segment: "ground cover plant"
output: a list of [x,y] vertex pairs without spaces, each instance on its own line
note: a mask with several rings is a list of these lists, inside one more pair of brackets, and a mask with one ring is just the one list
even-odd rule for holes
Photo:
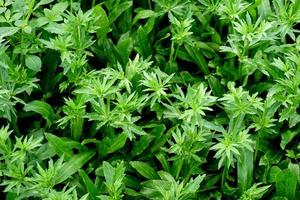
[[261,199],[284,200],[295,200],[300,198],[300,171],[299,167],[300,151],[300,37],[299,33],[300,13],[300,0],[122,0],[0,0],[0,188],[2,199],[97,200],[142,199],[165,200],[187,200],[191,199],[212,200],[230,199],[251,200]]

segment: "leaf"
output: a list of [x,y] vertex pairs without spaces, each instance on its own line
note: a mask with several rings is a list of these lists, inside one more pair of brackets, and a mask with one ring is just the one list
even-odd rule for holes
[[240,154],[241,154],[239,158],[237,167],[238,175],[237,173],[238,181],[238,191],[239,195],[241,195],[248,189],[252,186],[253,180],[253,169],[254,167],[253,152],[252,152],[247,149],[244,149],[240,150]]
[[103,168],[102,166],[104,176],[105,178],[105,182],[108,184],[114,184],[115,189],[117,189],[120,187],[125,175],[125,170],[124,163],[123,161],[119,163],[118,163],[116,167],[114,167],[109,163],[105,161],[103,163]]
[[52,8],[52,10],[58,13],[62,13],[68,8],[69,4],[68,2],[61,2],[54,4],[54,6]]
[[134,156],[136,156],[142,153],[149,145],[154,138],[153,136],[149,135],[144,135],[142,136],[141,136],[139,140],[135,142],[132,150],[131,153]]
[[99,189],[96,186],[88,176],[84,170],[80,169],[79,172],[79,174],[83,181],[87,190],[87,191],[89,194],[90,199],[95,200],[99,199],[96,197],[100,195]]
[[274,183],[276,182],[276,178],[279,173],[282,173],[282,170],[277,166],[272,166],[269,172],[267,179],[269,183]]
[[201,192],[205,192],[205,191],[213,189],[218,181],[220,180],[222,174],[216,174],[214,175],[207,175],[206,177],[206,181],[205,179],[204,185],[201,186],[200,190]]
[[288,168],[294,175],[297,179],[298,185],[300,184],[300,168],[299,163],[297,163],[295,164],[290,162],[288,166]]
[[136,171],[144,177],[148,179],[159,179],[159,177],[155,170],[148,164],[140,161],[131,161],[130,164]]
[[100,26],[99,27],[97,30],[97,37],[99,41],[103,42],[103,40],[108,32],[110,31],[109,22],[109,20],[104,9],[101,7],[101,3],[93,8],[93,15],[96,17],[100,16],[96,22],[95,23],[96,26]]
[[49,4],[55,0],[40,0],[36,5],[33,10],[35,10],[40,6]]
[[41,70],[42,64],[41,60],[38,56],[34,55],[26,55],[25,59],[25,63],[26,67],[27,67],[32,70],[36,72],[42,71]]
[[49,143],[53,148],[57,155],[61,157],[64,156],[65,159],[68,160],[71,158],[72,158],[73,154],[72,149],[77,149],[82,151],[86,151],[87,149],[86,147],[82,145],[78,142],[70,139],[68,138],[61,138],[49,133],[45,133],[45,136]]
[[272,12],[269,0],[261,0],[256,2],[260,2],[258,6],[258,11],[260,16],[267,17],[271,12],[272,14]]
[[202,72],[203,73],[206,75],[209,74],[208,64],[207,63],[202,54],[199,50],[199,49],[196,48],[192,46],[188,45],[184,45],[185,48],[191,57],[197,65]]
[[282,173],[278,173],[276,179],[276,195],[279,196],[285,197],[290,200],[294,200],[295,198],[296,191],[297,187],[297,174],[290,169],[289,168],[284,170],[283,169]]
[[159,153],[154,156],[157,158],[157,159],[161,164],[164,170],[169,173],[171,172],[171,168],[169,163],[167,159],[167,155],[165,153],[159,152]]
[[109,19],[110,24],[114,23],[117,18],[125,11],[127,10],[132,6],[133,2],[131,1],[126,1],[122,3],[121,3],[118,5],[114,6],[110,13],[108,17]]
[[112,153],[124,147],[125,144],[127,140],[127,135],[124,133],[122,133],[117,136],[112,138],[106,137],[102,140],[98,146],[99,148],[99,152],[100,156],[104,157],[105,156],[108,154]]
[[0,27],[0,39],[8,36],[14,35],[19,29],[20,28],[14,27]]
[[27,112],[31,111],[40,114],[47,122],[47,126],[51,126],[54,120],[55,116],[55,114],[51,106],[47,103],[42,101],[36,100],[33,101],[29,103],[24,106],[24,110]]
[[133,42],[131,37],[129,35],[128,38],[121,38],[118,42],[117,46],[117,50],[118,54],[122,60],[122,64],[125,65],[126,65],[128,61],[128,57],[129,58],[132,51],[133,46]]
[[200,185],[200,184],[204,179],[206,175],[207,174],[202,174],[204,175],[198,175],[194,180],[190,180],[184,188],[184,192],[189,193],[194,193],[199,189]]
[[225,92],[225,91],[219,80],[214,76],[212,75],[208,75],[207,77],[208,83],[214,95],[214,96],[221,97],[222,97]]
[[141,25],[138,29],[137,34],[137,40],[139,48],[138,49],[140,54],[145,58],[149,57],[152,53],[151,46],[148,36],[144,30],[142,26]]
[[65,162],[59,172],[57,177],[56,178],[56,184],[61,183],[68,179],[80,169],[81,169],[83,165],[91,159],[95,154],[95,152],[91,151],[86,151],[73,156],[71,158],[69,161]]
[[163,124],[163,128],[162,130],[158,132],[160,136],[158,137],[156,136],[157,139],[154,142],[150,151],[153,153],[159,150],[168,140],[171,136],[173,131],[179,126],[177,125],[168,130],[166,134],[164,136],[163,134],[165,131],[166,128]]
[[287,130],[287,131],[282,134],[281,133],[281,138],[280,147],[284,150],[287,144],[298,134],[297,131],[295,131]]
[[203,120],[203,126],[211,130],[223,133],[227,131],[222,127],[224,126],[211,122],[204,119],[200,119]]
[[132,22],[133,26],[138,20],[142,19],[145,19],[150,17],[155,16],[155,12],[152,10],[140,10],[134,18]]

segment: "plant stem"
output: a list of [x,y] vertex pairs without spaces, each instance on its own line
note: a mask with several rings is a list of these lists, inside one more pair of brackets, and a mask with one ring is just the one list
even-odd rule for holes
[[184,161],[184,159],[180,159],[179,162],[175,162],[174,165],[175,163],[175,179],[178,180],[180,174]]
[[229,170],[228,161],[227,159],[224,166],[223,174],[222,172],[221,188],[224,188],[226,180],[227,180]]
[[84,118],[78,117],[72,120],[71,121],[71,138],[74,140],[78,141],[80,138],[82,134],[83,124],[84,120],[82,119]]

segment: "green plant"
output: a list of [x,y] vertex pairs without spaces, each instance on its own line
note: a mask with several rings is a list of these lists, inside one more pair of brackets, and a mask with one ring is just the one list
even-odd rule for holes
[[300,0],[294,0],[123,0],[39,0],[0,0],[0,196],[7,200],[24,199],[75,199],[88,200],[151,199],[180,200],[201,199],[205,200],[216,199],[281,199],[296,200],[300,193],[299,163],[300,155],[299,135],[300,125],[300,37],[298,28],[300,21]]

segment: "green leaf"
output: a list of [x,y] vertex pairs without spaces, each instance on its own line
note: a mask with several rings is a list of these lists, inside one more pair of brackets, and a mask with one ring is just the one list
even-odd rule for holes
[[277,166],[272,166],[269,172],[267,179],[269,183],[275,183],[276,181],[277,175],[280,173],[282,173],[282,170]]
[[297,174],[292,170],[288,168],[288,169],[283,170],[282,172],[277,174],[276,181],[276,195],[279,196],[285,197],[290,200],[294,200],[295,198],[297,186]]
[[118,55],[119,55],[122,60],[122,64],[125,65],[126,65],[128,61],[128,57],[129,58],[132,51],[133,46],[133,42],[131,37],[129,35],[126,39],[126,37],[122,38],[118,41],[117,48]]
[[140,54],[145,58],[149,57],[152,53],[150,41],[148,37],[148,36],[144,30],[142,26],[141,25],[138,29],[137,34],[137,40],[139,48],[138,49]]
[[77,149],[81,151],[86,151],[87,149],[86,147],[82,145],[78,142],[70,139],[68,138],[61,138],[55,135],[49,133],[45,133],[45,136],[49,143],[53,148],[57,155],[61,157],[64,156],[65,159],[68,160],[72,158],[73,154],[72,149]]
[[108,154],[112,153],[124,147],[125,144],[127,140],[127,134],[123,133],[117,136],[112,138],[106,137],[102,140],[98,146],[99,148],[99,152],[100,156],[104,157],[105,156]]
[[132,24],[134,25],[137,21],[141,19],[145,19],[150,17],[155,16],[155,12],[152,10],[140,10],[134,18]]
[[287,130],[287,131],[281,134],[281,140],[280,145],[282,149],[285,149],[286,145],[299,133],[296,131]]
[[34,10],[38,8],[40,6],[49,4],[55,0],[40,0],[36,5],[34,8]]
[[150,135],[143,135],[139,140],[135,142],[132,150],[131,153],[134,156],[136,156],[140,154],[148,147],[151,142],[152,140],[153,142],[154,137]]
[[213,189],[218,181],[220,180],[221,176],[221,174],[214,174],[216,175],[211,174],[209,175],[208,176],[207,174],[206,179],[203,185],[201,186],[200,191],[203,192],[201,191],[205,192],[205,191]]
[[105,178],[105,185],[107,186],[108,190],[110,196],[114,196],[116,200],[117,199],[121,199],[122,190],[122,186],[123,180],[125,176],[125,171],[124,162],[122,161],[117,164],[116,167],[114,167],[109,163],[105,161],[103,163],[103,168],[102,166],[104,176]]
[[214,95],[214,96],[221,97],[222,97],[222,96],[225,92],[225,91],[219,80],[214,76],[212,75],[208,75],[207,77],[208,83]]
[[253,180],[253,171],[254,165],[253,152],[252,152],[247,149],[244,149],[240,150],[240,154],[241,154],[239,158],[237,167],[238,173],[237,175],[238,179],[238,191],[239,195],[241,195],[248,189],[252,186]]
[[171,168],[169,163],[167,159],[167,155],[165,153],[161,152],[160,152],[154,156],[157,158],[157,159],[161,164],[164,170],[169,173],[171,172]]
[[206,75],[210,73],[209,72],[208,65],[201,52],[195,47],[188,45],[184,45],[185,48],[191,57],[197,65],[202,72],[203,73]]
[[89,194],[90,199],[95,200],[99,199],[96,197],[100,195],[100,194],[99,190],[89,177],[84,170],[80,169],[79,172],[79,174],[83,181],[87,190],[87,191]]
[[97,36],[98,40],[102,42],[108,32],[110,31],[109,20],[104,9],[101,7],[101,3],[93,8],[93,14],[95,17],[99,17],[97,21],[95,23],[96,26],[100,26],[99,27],[97,30]]
[[272,13],[271,7],[270,5],[270,1],[268,0],[261,0],[256,2],[259,2],[259,5],[257,5],[259,14],[261,16],[266,17],[270,14]]
[[59,172],[57,177],[56,178],[56,183],[61,183],[68,179],[80,169],[82,168],[84,164],[88,162],[95,154],[95,152],[91,151],[87,151],[78,154],[71,157],[69,161],[65,162]]
[[47,122],[47,126],[51,126],[54,120],[55,116],[55,114],[51,106],[45,102],[37,100],[35,100],[29,103],[24,106],[24,110],[27,112],[31,111],[40,114]]
[[109,19],[110,24],[114,23],[117,18],[125,11],[131,7],[133,3],[132,1],[127,1],[123,2],[118,5],[114,6],[110,13],[108,17]]
[[38,56],[34,55],[26,55],[25,59],[25,63],[26,67],[27,67],[32,70],[37,72],[41,71],[42,64],[41,60]]
[[157,138],[154,142],[150,151],[153,153],[154,152],[158,151],[168,140],[171,136],[173,132],[178,126],[178,125],[175,126],[168,130],[166,134],[163,135],[163,134],[165,130],[166,129],[164,125],[163,124],[164,128],[162,130],[158,132],[160,136],[159,137],[155,137]]
[[144,177],[148,179],[159,179],[159,177],[155,170],[148,164],[144,162],[138,161],[131,161],[130,164],[136,171]]
[[20,28],[14,27],[0,27],[0,39],[8,36],[14,35],[19,29]]
[[288,166],[288,169],[293,173],[295,177],[297,177],[298,186],[300,183],[300,167],[299,163],[297,163],[295,164],[290,162]]

